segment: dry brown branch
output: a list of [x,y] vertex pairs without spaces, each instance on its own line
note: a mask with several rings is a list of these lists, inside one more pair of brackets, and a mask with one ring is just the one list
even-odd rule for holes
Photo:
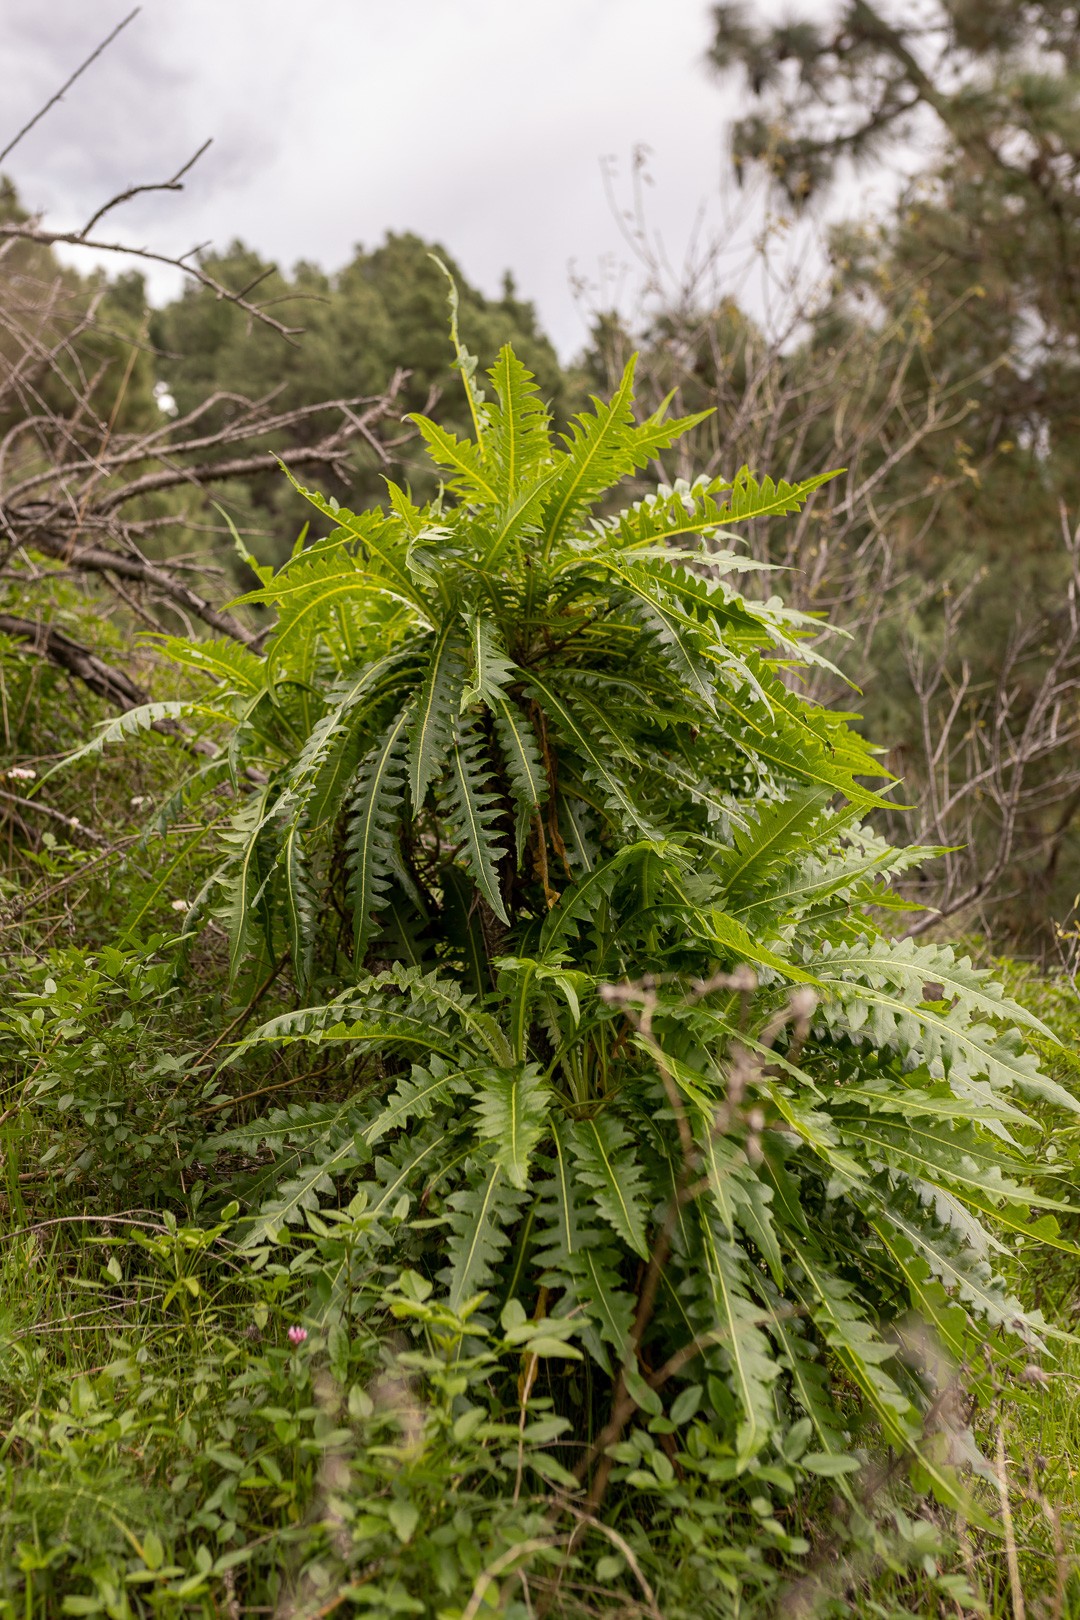
[[[347,483],[352,453],[361,443],[385,467],[396,442],[385,429],[407,375],[399,371],[381,395],[332,399],[283,408],[278,389],[258,399],[217,392],[181,416],[147,421],[124,409],[139,355],[154,354],[145,334],[115,330],[106,317],[108,285],[87,283],[58,266],[51,251],[57,244],[131,257],[141,264],[168,265],[290,340],[297,334],[253,297],[265,275],[238,289],[224,286],[193,251],[174,258],[149,246],[102,238],[96,228],[115,208],[148,191],[179,191],[208,142],[167,179],[129,186],[95,207],[80,230],[52,230],[39,218],[9,218],[0,224],[0,575],[17,585],[20,599],[0,621],[0,631],[77,678],[103,699],[124,709],[145,700],[138,683],[47,622],[50,587],[61,578],[96,577],[146,628],[194,630],[199,624],[248,646],[258,642],[255,629],[223,606],[222,569],[212,554],[192,555],[192,535],[222,536],[224,529],[204,518],[211,488],[274,470],[282,459],[293,469],[319,468]],[[114,28],[0,152],[4,159],[137,16],[137,8]],[[40,619],[25,612],[26,587],[42,602]]]
[[[255,320],[267,326],[291,342],[301,334],[302,328],[288,325],[270,314],[267,306],[255,304],[241,292],[234,291],[209,272],[200,258],[208,244],[198,244],[180,256],[160,252],[141,244],[117,240],[104,240],[86,235],[84,230],[66,231],[46,229],[38,217],[0,223],[0,249],[8,242],[22,241],[49,248],[63,245],[137,260],[179,270],[189,279],[213,292],[216,297],[234,304]],[[100,218],[137,192],[182,189],[175,180],[144,184],[117,194],[99,207],[96,217]]]
[[46,659],[80,681],[92,691],[111,705],[121,709],[134,707],[147,701],[147,694],[124,672],[104,662],[98,655],[75,640],[56,625],[0,613],[0,634],[26,643],[29,651]]
[[[129,507],[167,490],[188,487],[200,495],[209,487],[276,468],[282,460],[291,468],[320,467],[341,473],[358,438],[374,448],[385,465],[390,456],[375,432],[391,413],[406,374],[398,372],[384,395],[332,401],[291,411],[271,411],[262,402],[241,401],[240,419],[209,433],[185,433],[192,419],[139,433],[113,434],[104,450],[73,441],[69,420],[46,412],[22,419],[0,444],[0,533],[6,540],[7,556],[46,557],[77,573],[97,575],[138,589],[140,607],[159,629],[165,626],[158,616],[163,606],[193,617],[217,632],[248,645],[256,640],[255,632],[200,592],[183,576],[194,567],[189,559],[179,565],[146,555],[144,537],[164,529],[186,528],[189,514],[181,511],[163,517],[128,515]],[[282,453],[256,447],[261,439],[288,433],[317,415],[334,418],[312,445],[294,447]],[[220,452],[246,443],[249,454],[229,456]],[[29,440],[25,457],[17,447],[20,433]]]
[[940,607],[940,633],[933,651],[911,636],[906,645],[906,664],[919,715],[921,738],[914,760],[896,762],[917,805],[919,839],[947,849],[923,877],[918,896],[934,906],[907,929],[912,936],[924,933],[950,916],[967,914],[985,923],[987,905],[1001,897],[1002,880],[1024,866],[1026,882],[1049,888],[1063,845],[1080,807],[1080,525],[1072,527],[1062,507],[1061,530],[1067,580],[1061,601],[1036,619],[1017,620],[993,681],[979,685],[957,643],[971,604],[974,586],[945,598]]
[[0,164],[6,159],[24,137],[63,97],[66,92],[134,19],[142,8],[136,6],[90,53],[62,85],[30,118],[0,152]]
[[68,815],[38,801],[0,790],[0,804],[10,807],[5,813],[22,824],[23,812],[42,817],[61,825],[68,834],[99,846],[106,846],[109,840],[91,828],[84,826],[79,819]]
[[[0,255],[15,242],[23,241],[47,248],[62,245],[129,257],[178,269],[184,276],[213,291],[216,296],[234,304],[290,341],[302,329],[288,326],[269,313],[268,308],[251,302],[248,296],[255,286],[237,290],[228,288],[207,270],[198,257],[205,243],[179,256],[162,253],[146,246],[113,240],[103,241],[90,235],[94,227],[107,215],[134,197],[151,192],[183,190],[183,180],[211,144],[209,138],[170,178],[128,186],[96,207],[81,230],[57,231],[46,229],[39,215],[0,223]],[[0,151],[0,162],[4,161],[29,131],[38,124],[141,11],[137,6],[95,47],[58,90],[29,119]]]
[[[929,442],[950,441],[972,407],[971,396],[986,371],[938,382],[924,360],[975,290],[932,322],[926,312],[922,278],[892,289],[888,311],[846,311],[830,278],[808,278],[806,244],[787,265],[788,227],[765,213],[762,229],[749,244],[739,224],[756,205],[741,191],[723,228],[693,245],[683,265],[674,269],[647,219],[638,153],[629,207],[621,208],[611,190],[612,211],[636,260],[642,288],[637,309],[628,319],[606,323],[603,353],[612,383],[635,347],[641,350],[637,379],[643,405],[652,409],[672,390],[675,412],[714,408],[711,420],[677,445],[661,469],[666,479],[733,475],[741,465],[792,482],[840,468],[842,474],[816,493],[800,513],[751,525],[744,537],[751,557],[785,571],[783,589],[788,605],[819,614],[852,637],[836,653],[851,679],[862,683],[873,667],[872,645],[883,616],[949,492],[971,475],[962,467],[913,479],[897,477]],[[807,694],[826,703],[846,698],[842,685],[820,670],[801,683]],[[812,336],[828,316],[829,341]],[[767,592],[773,588],[766,573],[758,581]],[[828,256],[820,242],[810,258]]]
[[[79,234],[79,240],[85,241],[94,227],[105,215],[138,195],[160,191],[178,191],[183,189],[182,180],[211,146],[213,140],[209,137],[170,179],[160,182],[133,184],[98,207]],[[241,290],[237,296],[242,298],[251,287]]]
[[[848,633],[824,649],[860,687],[881,688],[881,632],[891,614],[904,612],[908,687],[898,695],[918,717],[919,737],[890,761],[915,812],[889,828],[892,839],[959,847],[918,874],[916,898],[938,909],[920,915],[911,932],[922,933],[953,913],[977,920],[1024,873],[1047,891],[1080,811],[1080,767],[1074,765],[1080,734],[1080,538],[1063,519],[1068,592],[1015,628],[991,678],[977,683],[960,652],[976,621],[978,594],[949,594],[920,576],[924,549],[951,493],[978,477],[956,435],[1004,356],[972,373],[941,374],[935,358],[950,349],[950,323],[963,315],[978,289],[970,287],[931,319],[923,289],[938,264],[889,289],[886,300],[856,305],[827,274],[815,285],[801,260],[783,264],[788,229],[767,214],[757,240],[738,249],[740,223],[756,205],[741,192],[724,229],[696,244],[681,267],[673,268],[647,219],[643,155],[637,153],[626,205],[610,190],[611,208],[637,266],[641,292],[633,315],[604,320],[600,348],[612,383],[634,347],[642,350],[636,379],[648,409],[673,391],[676,412],[713,407],[713,417],[665,458],[664,477],[731,476],[741,465],[791,481],[842,468],[797,514],[748,525],[743,539],[754,560],[783,569],[784,600]],[[810,697],[849,708],[850,695],[827,669],[791,676]],[[766,593],[773,588],[765,572],[755,580]],[[916,622],[928,627],[926,640],[915,639]]]
[[[382,395],[331,399],[282,409],[276,391],[256,399],[218,392],[175,421],[166,417],[134,430],[118,430],[119,411],[142,341],[106,331],[101,320],[102,290],[89,297],[46,261],[7,275],[11,296],[0,300],[0,407],[7,424],[0,437],[0,569],[42,579],[41,558],[62,564],[67,573],[101,576],[149,628],[166,628],[170,612],[187,628],[199,621],[217,633],[250,645],[256,633],[197,586],[198,561],[169,561],[168,553],[179,549],[171,537],[197,520],[210,487],[275,469],[282,458],[295,470],[317,467],[345,480],[353,447],[362,442],[385,466],[391,453],[383,434],[406,375],[397,372]],[[82,362],[86,336],[112,340],[113,364],[124,368],[107,421],[96,405],[103,369],[90,373]],[[184,488],[193,492],[196,504],[160,503],[161,495]]]

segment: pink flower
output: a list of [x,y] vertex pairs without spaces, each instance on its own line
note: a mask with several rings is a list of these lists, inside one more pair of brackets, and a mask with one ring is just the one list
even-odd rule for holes
[[290,1343],[294,1346],[299,1346],[307,1340],[308,1336],[307,1330],[303,1327],[294,1325],[289,1328],[287,1334]]

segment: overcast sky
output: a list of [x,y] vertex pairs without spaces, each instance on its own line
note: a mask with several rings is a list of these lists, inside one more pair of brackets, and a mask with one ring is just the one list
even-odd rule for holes
[[[129,183],[165,179],[210,135],[214,143],[180,194],[137,200],[113,216],[109,234],[179,252],[207,239],[220,246],[237,236],[286,267],[302,256],[336,269],[357,243],[373,247],[388,230],[412,230],[444,244],[481,289],[494,294],[508,268],[565,356],[581,346],[586,327],[570,286],[570,268],[629,297],[634,278],[619,271],[631,259],[605,196],[601,162],[614,158],[626,203],[633,149],[647,145],[654,184],[647,193],[650,221],[678,265],[703,208],[714,227],[725,217],[720,195],[724,127],[734,105],[703,68],[709,33],[708,0],[307,0],[144,0],[138,18],[18,147],[6,164],[26,204],[67,227],[81,225],[99,203]],[[131,7],[125,0],[3,0],[0,11],[0,149]],[[174,291],[167,273],[152,284],[156,297]]]

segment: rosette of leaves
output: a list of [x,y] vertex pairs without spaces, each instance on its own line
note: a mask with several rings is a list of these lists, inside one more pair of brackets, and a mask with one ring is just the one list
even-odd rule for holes
[[[474,428],[469,440],[415,417],[444,491],[424,508],[391,482],[385,508],[354,513],[304,491],[329,528],[245,598],[275,616],[261,654],[207,641],[170,641],[169,652],[215,685],[203,713],[229,716],[228,757],[239,797],[220,866],[189,919],[213,909],[231,929],[233,969],[258,979],[287,955],[297,1004],[244,1043],[315,1043],[347,1053],[357,1083],[346,1100],[292,1104],[214,1138],[206,1147],[272,1154],[278,1181],[246,1224],[248,1248],[269,1249],[289,1222],[312,1218],[339,1178],[366,1183],[372,1246],[392,1246],[403,1199],[427,1212],[428,1240],[410,1259],[440,1285],[450,1308],[489,1313],[518,1298],[529,1315],[573,1318],[578,1341],[607,1379],[559,1385],[558,1400],[598,1402],[586,1425],[598,1442],[579,1464],[597,1494],[636,1412],[702,1425],[731,1475],[801,1449],[808,1469],[842,1476],[865,1431],[914,1456],[942,1495],[954,1491],[944,1444],[927,1429],[936,1393],[923,1361],[905,1359],[896,1326],[916,1313],[959,1364],[981,1336],[1028,1361],[1040,1332],[993,1268],[1005,1243],[1061,1239],[1028,1099],[1075,1106],[1023,1050],[1017,1029],[1037,1022],[951,948],[896,941],[874,921],[899,907],[889,878],[927,852],[890,848],[865,825],[884,775],[849,719],[802,699],[797,678],[819,626],[741,589],[750,568],[731,526],[797,509],[822,480],[792,486],[749,475],[664,486],[621,508],[616,486],[661,456],[699,418],[634,420],[631,364],[612,400],[594,403],[557,439],[527,370],[504,348],[482,393],[473,361],[457,346]],[[327,1275],[319,1296],[327,1312],[348,1302],[343,1279]]]

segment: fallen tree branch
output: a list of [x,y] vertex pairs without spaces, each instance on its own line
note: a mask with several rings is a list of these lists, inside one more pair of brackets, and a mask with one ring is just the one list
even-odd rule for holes
[[[137,501],[185,486],[197,493],[227,481],[274,471],[283,463],[293,469],[323,466],[344,477],[349,453],[359,440],[370,446],[384,466],[390,463],[389,449],[375,434],[380,423],[390,417],[409,373],[398,370],[382,395],[330,400],[285,411],[271,409],[272,395],[256,402],[232,397],[242,416],[211,431],[190,432],[198,410],[178,424],[169,423],[146,431],[107,435],[97,447],[73,442],[72,427],[66,416],[39,411],[20,425],[34,435],[32,470],[13,467],[7,481],[3,475],[12,453],[13,429],[0,447],[0,531],[6,537],[9,553],[39,554],[62,563],[71,572],[104,576],[132,606],[120,582],[143,588],[149,599],[138,606],[154,622],[152,598],[198,620],[219,634],[248,646],[258,644],[258,633],[189,584],[190,568],[147,556],[140,541],[147,528],[190,526],[187,510],[143,519],[127,510]],[[312,419],[330,413],[336,420],[311,444],[292,445],[280,452],[250,447],[245,454],[213,454],[311,426]]]
[[125,673],[104,662],[98,655],[74,639],[56,625],[0,613],[0,634],[28,643],[30,650],[79,680],[98,696],[118,708],[129,709],[147,702],[147,694]]
[[23,797],[0,789],[0,801],[13,807],[16,818],[21,822],[21,812],[28,811],[56,822],[64,827],[66,831],[95,845],[106,846],[109,842],[104,836],[92,829],[83,825],[78,818],[69,816],[37,800]]
[[136,550],[131,555],[92,547],[74,547],[71,536],[52,534],[44,530],[35,530],[25,536],[24,545],[61,561],[70,568],[90,573],[109,574],[153,587],[172,603],[190,612],[214,630],[245,645],[255,642],[256,635],[231,614],[214,608],[207,600],[163,566],[152,563]]

